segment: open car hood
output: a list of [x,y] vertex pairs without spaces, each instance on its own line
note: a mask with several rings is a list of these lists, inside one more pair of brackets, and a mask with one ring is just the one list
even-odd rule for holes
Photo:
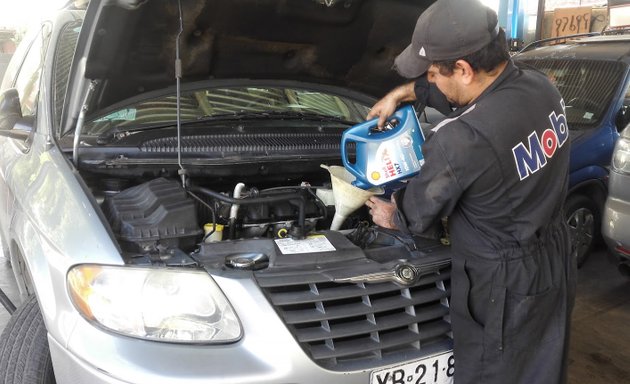
[[[394,58],[407,45],[419,14],[434,1],[426,0],[181,0],[183,30],[180,36],[180,52],[183,82],[213,79],[282,79],[343,86],[378,98],[403,80],[392,68]],[[100,82],[95,109],[99,110],[138,94],[175,85],[176,43],[180,29],[180,17],[177,0],[118,0],[102,1],[92,0],[85,21],[92,19],[87,36],[79,41],[84,44],[85,78]]]

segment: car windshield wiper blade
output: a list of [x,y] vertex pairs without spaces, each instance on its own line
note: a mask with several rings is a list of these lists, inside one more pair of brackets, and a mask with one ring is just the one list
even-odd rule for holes
[[[315,121],[331,123],[337,123],[350,126],[358,123],[356,122],[347,120],[341,117],[324,115],[313,113],[293,111],[267,111],[263,112],[244,112],[200,116],[198,119],[181,121],[181,126],[192,125],[205,122],[218,121],[262,120],[296,120]],[[172,127],[176,126],[176,121],[163,123],[130,127],[125,127],[115,126],[100,134],[97,139],[97,144],[107,144],[139,132]]]

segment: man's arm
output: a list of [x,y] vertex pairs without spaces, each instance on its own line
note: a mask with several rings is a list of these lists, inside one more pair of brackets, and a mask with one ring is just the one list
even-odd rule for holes
[[365,203],[370,209],[370,213],[375,224],[386,228],[397,229],[404,232],[430,238],[437,238],[439,234],[437,230],[442,218],[449,215],[453,210],[463,192],[463,189],[453,171],[449,160],[438,138],[433,138],[424,143],[423,151],[426,162],[419,174],[410,179],[405,187],[392,195],[392,203],[377,197],[373,197]]
[[373,196],[368,199],[365,204],[369,209],[369,213],[372,217],[373,222],[377,225],[385,228],[394,229],[399,229],[397,224],[395,222],[395,217],[397,213],[397,208],[395,200],[392,194],[391,202],[376,196]]
[[401,102],[413,101],[417,99],[414,90],[415,82],[410,82],[395,88],[378,101],[371,109],[366,118],[367,120],[378,117],[378,127],[382,129],[387,118],[393,114]]
[[429,82],[425,74],[414,81],[398,86],[388,93],[373,106],[365,119],[379,118],[378,123],[379,128],[383,127],[387,118],[392,115],[401,103],[412,101],[419,101],[423,107],[428,106],[434,108],[443,114],[448,115],[452,110],[451,105],[441,91],[433,84]]

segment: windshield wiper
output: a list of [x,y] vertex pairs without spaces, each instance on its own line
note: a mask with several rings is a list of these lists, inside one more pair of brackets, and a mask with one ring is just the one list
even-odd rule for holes
[[[330,123],[337,123],[348,126],[357,124],[357,122],[347,120],[341,117],[333,116],[329,116],[313,113],[293,111],[267,111],[263,112],[244,112],[201,116],[197,119],[182,121],[180,126],[187,126],[205,122],[255,120],[295,120],[314,121]],[[115,140],[120,140],[139,132],[152,130],[172,127],[176,126],[176,121],[163,123],[131,127],[123,127],[115,126],[101,133],[97,138],[97,143],[102,145],[110,143]]]

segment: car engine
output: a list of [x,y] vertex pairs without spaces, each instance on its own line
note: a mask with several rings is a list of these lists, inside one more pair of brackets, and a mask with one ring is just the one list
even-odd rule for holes
[[[361,258],[365,258],[364,253],[368,250],[371,258],[384,259],[374,250],[397,243],[397,251],[384,257],[391,260],[407,259],[423,240],[404,236],[399,232],[383,230],[371,225],[369,215],[365,207],[360,208],[347,218],[339,231],[329,230],[335,208],[331,185],[323,182],[321,186],[312,186],[305,183],[293,186],[280,186],[261,189],[238,182],[231,191],[218,192],[192,183],[186,189],[174,178],[159,177],[125,189],[125,180],[108,180],[105,184],[113,187],[103,193],[101,205],[102,210],[120,245],[127,262],[134,264],[141,263],[160,263],[168,265],[201,264],[187,256],[196,253],[219,253],[224,257],[230,254],[249,253],[253,250],[258,250],[267,256],[279,254],[279,258],[285,257],[273,244],[279,240],[289,241],[315,237],[323,234],[341,259],[353,258],[352,253],[360,249]],[[304,261],[304,254],[320,254],[317,248],[301,252],[287,252],[290,258]],[[330,262],[334,258],[328,257],[325,261]],[[345,252],[345,248],[355,250]]]
[[[238,182],[231,191],[218,192],[205,187],[192,185],[185,190],[178,180],[161,177],[125,189],[123,180],[107,180],[108,191],[104,191],[101,206],[105,215],[125,254],[135,257],[177,251],[191,252],[201,243],[213,241],[231,241],[242,239],[304,238],[308,233],[329,228],[334,209],[330,184],[315,187],[304,183],[294,186],[280,186],[261,189]],[[367,210],[360,209],[346,221],[346,228],[353,228],[368,220]],[[221,234],[213,236],[218,227]]]

